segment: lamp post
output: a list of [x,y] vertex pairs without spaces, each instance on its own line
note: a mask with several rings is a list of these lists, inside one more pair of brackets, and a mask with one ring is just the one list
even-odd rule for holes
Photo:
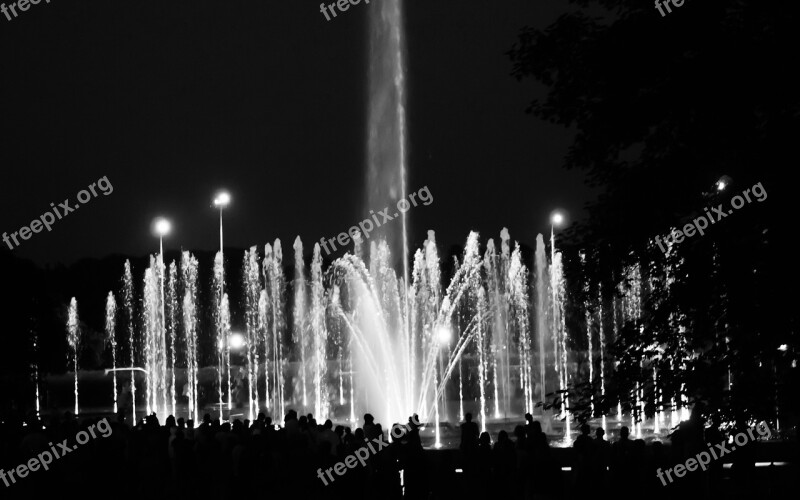
[[[161,319],[160,324],[161,331],[160,340],[164,342],[163,348],[164,356],[164,362],[159,364],[159,370],[163,370],[162,376],[166,377],[166,355],[165,300],[164,286],[165,280],[165,271],[163,255],[163,237],[167,235],[171,230],[171,224],[166,218],[157,218],[154,225],[155,231],[159,238],[159,262],[160,284]],[[167,407],[166,398],[166,389],[162,393],[162,401],[165,412]]]
[[[222,313],[221,309],[223,304],[224,288],[224,261],[223,238],[223,210],[230,202],[231,198],[229,194],[224,190],[217,193],[213,201],[214,206],[219,208],[219,229],[221,268],[219,306],[219,322],[218,327],[221,331],[223,327],[222,320]],[[228,398],[227,404],[229,412],[232,408],[230,369],[230,337],[229,333],[224,343],[225,353],[225,362],[227,365],[227,380]],[[222,405],[222,401],[220,401],[220,408]]]
[[[553,333],[555,339],[559,339],[560,335],[559,328],[559,322],[557,302],[557,285],[555,273],[556,268],[555,263],[555,240],[554,231],[556,226],[561,226],[564,221],[564,216],[560,211],[556,210],[551,213],[550,219],[551,225],[551,297],[553,316]],[[566,368],[563,363],[559,364],[557,358],[556,363],[559,368],[559,377],[561,385],[566,385]],[[567,397],[565,392],[564,403],[566,412]],[[554,353],[558,353],[558,345],[554,345]]]

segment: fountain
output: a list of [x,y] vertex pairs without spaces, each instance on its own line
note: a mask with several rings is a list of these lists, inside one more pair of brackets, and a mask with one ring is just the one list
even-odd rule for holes
[[122,280],[122,292],[125,316],[125,320],[128,331],[128,342],[130,359],[131,387],[130,385],[132,412],[132,423],[136,424],[136,388],[135,379],[136,353],[137,345],[135,336],[134,321],[134,296],[132,271],[130,261],[126,260],[124,266],[124,272]]
[[69,306],[67,324],[67,337],[68,343],[71,353],[71,359],[74,372],[74,416],[79,414],[78,374],[79,365],[78,362],[78,356],[80,340],[80,332],[76,297],[72,297]]
[[105,325],[106,341],[111,348],[112,358],[113,388],[113,399],[114,413],[116,414],[118,410],[117,399],[116,355],[116,301],[114,297],[113,292],[109,292],[107,297],[106,308]]
[[[132,371],[139,360],[144,366],[146,411],[164,418],[168,413],[195,419],[208,408],[217,409],[219,419],[231,418],[240,406],[251,421],[262,411],[280,419],[288,407],[313,413],[318,421],[331,418],[357,425],[359,415],[369,411],[385,424],[404,421],[413,412],[432,427],[436,446],[442,446],[439,422],[452,420],[451,407],[458,398],[458,418],[475,411],[483,431],[493,423],[534,413],[547,433],[553,433],[560,420],[568,438],[575,385],[588,382],[592,414],[605,399],[607,368],[615,362],[606,350],[608,343],[618,338],[620,328],[641,319],[644,281],[637,263],[624,272],[625,287],[612,277],[614,297],[603,297],[603,284],[598,282],[596,298],[585,281],[581,335],[568,333],[566,317],[567,289],[563,258],[551,233],[549,253],[543,235],[537,235],[531,273],[519,243],[513,242],[506,227],[499,234],[499,252],[494,239],[488,239],[482,251],[478,233],[470,233],[450,275],[444,274],[434,231],[412,255],[409,247],[405,212],[401,224],[385,224],[366,238],[354,234],[352,250],[325,267],[318,243],[314,245],[307,263],[301,238],[294,240],[293,276],[287,283],[280,239],[265,245],[261,256],[256,245],[243,252],[241,281],[225,275],[222,241],[211,265],[212,280],[207,294],[198,280],[199,261],[187,251],[165,268],[162,253],[152,257],[141,278],[141,305],[138,317],[131,263],[125,262],[121,295]],[[370,8],[369,93],[367,149],[367,209],[374,210],[394,205],[406,196],[407,175],[404,48],[401,0],[386,0]],[[73,298],[68,327],[76,372],[75,400],[77,413],[77,309]],[[644,415],[645,387],[637,386],[630,404],[632,421]],[[242,326],[245,333],[242,356],[231,356],[231,326]],[[107,305],[107,337],[114,339],[116,304],[110,293]],[[585,378],[571,363],[586,358],[589,373]],[[588,343],[585,357],[574,351],[577,340]],[[610,335],[606,338],[604,310],[611,316]],[[136,407],[136,383],[132,376],[133,413]],[[231,373],[234,368],[242,374],[233,385]],[[618,418],[622,419],[622,397],[617,400]],[[653,368],[653,386],[658,386],[658,372]],[[214,358],[208,367],[201,360]],[[185,379],[185,390],[176,390]]]
[[181,258],[181,269],[182,289],[184,293],[182,308],[183,332],[184,336],[187,389],[186,393],[188,408],[188,414],[196,423],[199,419],[198,395],[197,310],[197,281],[198,261],[187,251],[183,251]]

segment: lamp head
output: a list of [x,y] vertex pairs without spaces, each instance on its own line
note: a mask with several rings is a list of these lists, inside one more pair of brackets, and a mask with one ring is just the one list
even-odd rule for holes
[[244,346],[246,342],[244,336],[240,333],[231,333],[229,343],[230,348],[234,350],[240,349]]
[[230,203],[231,199],[230,194],[226,191],[221,191],[217,193],[217,194],[214,200],[214,205],[218,207],[224,208]]
[[565,219],[564,215],[561,211],[557,210],[551,213],[550,221],[553,226],[560,226],[564,223]]
[[727,175],[722,175],[719,179],[715,184],[716,189],[719,193],[720,192],[724,191],[727,187],[731,185],[732,181],[731,177]]
[[154,222],[153,227],[156,234],[160,237],[166,236],[171,230],[171,223],[166,219],[162,217],[158,217]]
[[446,345],[451,341],[452,337],[452,331],[450,327],[446,325],[442,325],[437,328],[436,335],[437,340],[440,345]]

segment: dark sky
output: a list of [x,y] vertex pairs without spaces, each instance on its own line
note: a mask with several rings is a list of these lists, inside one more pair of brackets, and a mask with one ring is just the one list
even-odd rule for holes
[[[10,22],[0,15],[1,72],[0,99],[2,195],[0,203],[0,231],[11,233],[19,228],[105,175],[114,187],[112,195],[98,197],[53,225],[52,231],[35,234],[12,252],[40,263],[70,263],[81,257],[100,257],[113,253],[140,255],[158,250],[149,225],[154,216],[166,215],[173,221],[174,233],[164,242],[168,248],[214,249],[218,242],[217,214],[211,206],[213,192],[224,185],[235,198],[226,213],[226,246],[244,247],[282,238],[285,253],[297,234],[308,244],[338,234],[383,207],[365,207],[366,11],[374,5],[359,4],[327,23],[316,0],[220,0],[120,1],[54,0],[35,5]],[[530,99],[544,94],[542,88],[510,78],[511,65],[506,55],[522,25],[546,26],[567,8],[565,0],[410,0],[406,1],[410,191],[428,185],[434,204],[410,210],[411,243],[417,247],[430,227],[443,247],[463,242],[471,228],[493,238],[507,225],[513,238],[532,246],[536,232],[547,231],[549,210],[560,205],[577,217],[590,195],[579,172],[567,172],[560,167],[572,134],[523,113]]]

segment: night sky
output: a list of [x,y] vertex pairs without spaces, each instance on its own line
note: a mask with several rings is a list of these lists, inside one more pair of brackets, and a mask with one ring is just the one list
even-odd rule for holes
[[[366,57],[367,5],[361,3],[328,23],[313,0],[262,1],[144,0],[139,2],[54,0],[34,6],[10,22],[0,16],[2,145],[0,159],[4,182],[0,206],[0,231],[11,233],[32,220],[105,175],[114,187],[111,196],[99,196],[12,251],[39,264],[72,263],[78,259],[112,254],[143,255],[158,249],[149,227],[154,216],[165,215],[173,221],[173,232],[165,242],[167,249],[211,250],[218,246],[217,212],[210,206],[215,189],[225,186],[234,198],[225,215],[225,246],[243,248],[281,238],[286,252],[297,234],[308,244],[340,233],[382,207],[365,207]],[[544,88],[512,79],[508,52],[524,24],[543,28],[568,8],[566,1],[494,0],[407,0],[406,5],[410,192],[427,185],[435,202],[410,210],[411,244],[416,248],[433,228],[441,247],[463,243],[470,229],[495,239],[504,225],[524,245],[532,246],[537,232],[548,231],[549,210],[561,206],[577,218],[592,195],[581,174],[561,168],[572,132],[524,114],[531,99],[544,96]]]

